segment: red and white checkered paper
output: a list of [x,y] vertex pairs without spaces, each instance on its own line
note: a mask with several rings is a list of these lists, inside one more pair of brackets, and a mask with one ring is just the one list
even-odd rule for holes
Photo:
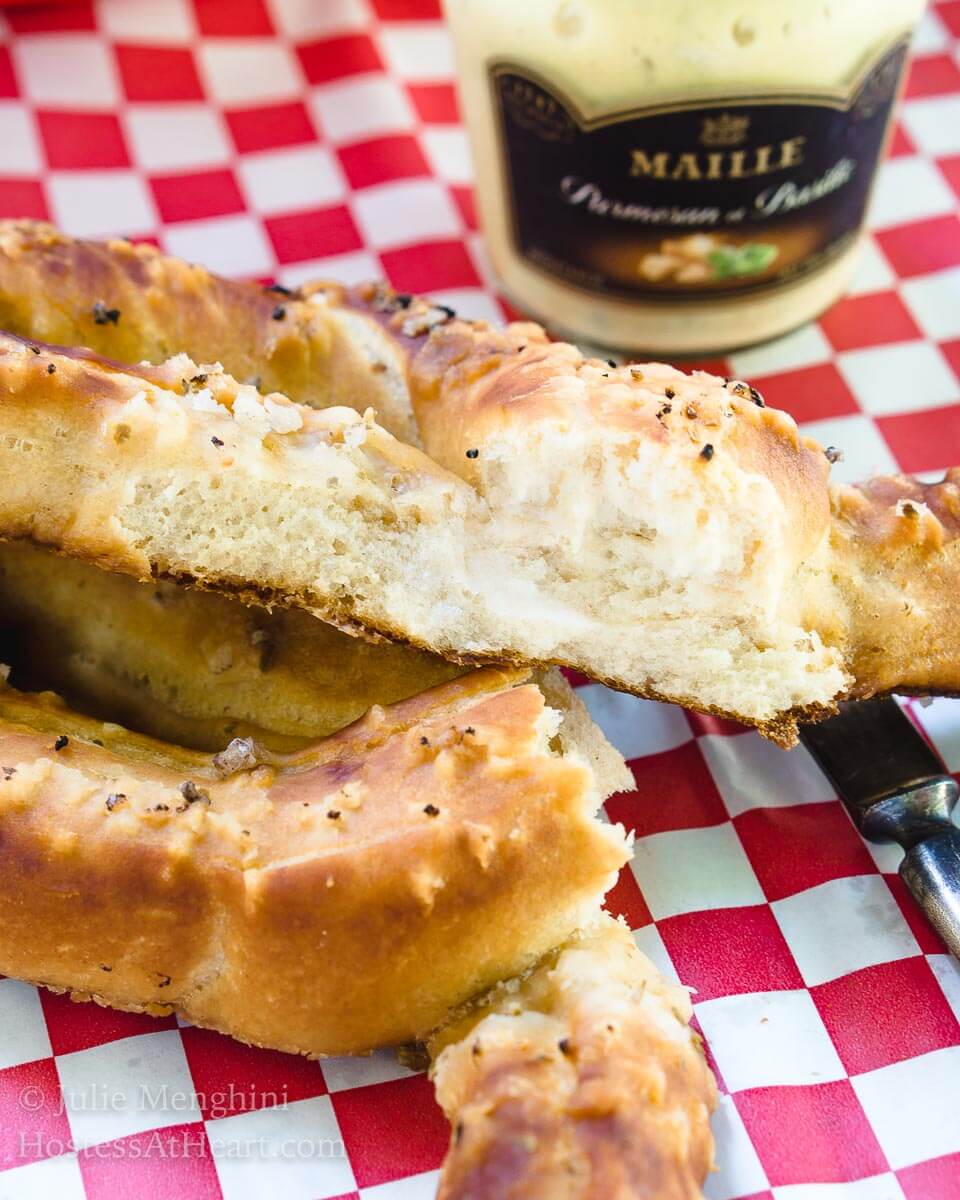
[[[401,290],[430,292],[466,315],[500,319],[507,311],[495,292],[474,218],[469,153],[454,97],[452,52],[435,0],[102,0],[51,8],[12,8],[0,15],[0,214],[48,217],[76,235],[128,234],[223,272],[295,283],[319,275],[350,281],[386,275]],[[716,1126],[719,1169],[706,1186],[710,1200],[958,1200],[960,1196],[960,970],[919,916],[896,875],[898,852],[865,845],[805,750],[782,753],[750,731],[585,684],[580,694],[634,767],[638,790],[608,803],[609,815],[637,832],[637,853],[609,901],[664,971],[696,989],[696,1013],[724,1091]],[[312,1064],[164,1020],[117,1014],[0,979],[0,1200],[151,1197],[413,1200],[432,1196],[448,1134],[425,1077],[402,1069],[390,1054]],[[872,202],[872,230],[852,294],[814,325],[713,366],[754,382],[816,437],[846,451],[837,474],[851,478],[897,467],[926,474],[960,461],[960,0],[935,6],[924,19],[894,143]],[[909,708],[952,770],[960,773],[960,701]]]

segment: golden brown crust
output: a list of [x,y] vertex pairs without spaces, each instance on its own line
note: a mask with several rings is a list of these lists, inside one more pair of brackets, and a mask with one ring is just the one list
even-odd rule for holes
[[858,698],[896,690],[923,693],[955,693],[960,687],[960,470],[952,469],[940,483],[926,484],[904,476],[880,477],[858,487],[841,487],[834,489],[831,540],[840,583],[850,605],[852,671],[856,681],[851,693]]
[[117,240],[101,243],[68,238],[50,225],[27,221],[0,221],[0,327],[18,335],[67,346],[83,346],[120,363],[159,362],[184,352],[198,363],[219,362],[241,382],[254,382],[263,392],[280,391],[298,402],[316,407],[343,404],[377,408],[382,423],[403,440],[416,442],[416,431],[389,346],[365,343],[361,330],[343,324],[327,306],[314,304],[295,291],[217,277],[201,266],[164,256],[152,246]]
[[129,724],[160,739],[211,752],[221,751],[232,738],[252,736],[270,749],[286,751],[331,734],[362,716],[374,704],[388,705],[464,674],[464,668],[401,644],[353,638],[300,610],[241,605],[227,597],[179,587],[165,579],[146,583],[20,542],[0,544],[0,659],[13,667],[16,684],[30,691],[48,687],[85,712],[105,720]]
[[207,756],[156,742],[72,713],[55,699],[0,690],[0,971],[126,1009],[174,1012],[252,1043],[313,1055],[350,1053],[421,1037],[471,994],[524,967],[580,923],[627,857],[623,836],[593,818],[598,801],[585,761],[548,751],[542,694],[515,674],[490,668],[392,706],[309,748],[222,778]]
[[[388,289],[367,284],[342,298],[341,302],[367,306],[393,338],[407,348],[412,401],[424,450],[436,461],[482,488],[484,455],[467,458],[466,449],[485,447],[492,439],[510,438],[533,426],[560,425],[622,429],[662,443],[682,437],[700,448],[709,443],[715,455],[727,444],[747,468],[767,474],[786,503],[801,542],[801,555],[808,554],[820,540],[827,515],[825,483],[830,468],[820,446],[798,435],[796,424],[784,413],[766,406],[757,391],[737,380],[722,380],[699,371],[690,376],[659,363],[618,366],[604,360],[587,358],[571,344],[551,341],[540,326],[517,322],[504,328],[456,319],[439,321],[414,338],[403,332],[416,318],[414,305],[392,309]],[[416,302],[430,311],[429,301]]]
[[698,1200],[714,1154],[708,1118],[716,1103],[716,1086],[696,1038],[687,1027],[692,1010],[686,991],[666,982],[637,949],[627,928],[607,917],[554,951],[525,978],[500,987],[489,997],[434,1036],[430,1045],[437,1095],[454,1128],[437,1195],[443,1200],[662,1200]]
[[[626,856],[622,831],[595,822],[601,787],[622,785],[626,770],[558,680],[524,683],[526,673],[488,668],[380,710],[324,741],[278,756],[246,743],[218,761],[73,714],[53,697],[27,697],[0,686],[0,970],[120,1008],[183,1016],[251,1042],[314,1055],[349,1052],[423,1036],[463,1002],[501,978],[531,968],[514,997],[553,1031],[553,1074],[530,1062],[527,1025],[501,1041],[489,1022],[512,1018],[512,1005],[492,996],[433,1038],[434,1052],[473,1025],[490,1067],[458,1081],[454,1043],[437,1060],[438,1088],[457,1125],[441,1194],[459,1197],[508,1194],[555,1197],[693,1197],[709,1164],[712,1081],[686,1030],[690,1002],[638,956],[626,930],[609,922],[533,963],[591,916]],[[167,573],[245,596],[303,602],[346,624],[358,622],[350,598],[285,590],[282,580],[159,560],[122,528],[118,513],[147,476],[124,475],[122,447],[154,399],[205,391],[199,371],[179,388],[173,368],[123,370],[117,360],[163,357],[170,349],[223,360],[244,378],[249,367],[307,403],[372,401],[367,377],[376,324],[288,297],[291,312],[267,317],[262,292],[118,243],[97,249],[23,229],[0,231],[0,298],[14,327],[36,338],[36,314],[60,308],[44,336],[91,344],[107,358],[6,345],[0,361],[7,429],[20,455],[36,452],[48,495],[24,478],[5,495],[5,535],[33,539],[136,575]],[[368,467],[407,491],[423,488],[423,506],[466,503],[452,478],[416,452],[390,442],[366,422]],[[117,598],[93,588],[122,618],[109,637],[154,636],[136,613],[135,586],[123,582]],[[299,417],[300,446],[349,438],[351,426]],[[46,274],[33,297],[22,285],[20,253],[41,247]],[[293,418],[277,404],[262,444],[272,453]],[[76,302],[93,291],[108,293],[92,329]],[[186,635],[196,614],[229,610],[218,598],[191,597]],[[44,560],[22,546],[5,551],[14,571]],[[421,667],[412,654],[395,649],[405,688]],[[388,423],[413,437],[407,411],[397,404]],[[229,451],[205,464],[213,476],[233,465]],[[298,328],[277,338],[267,322],[292,318]],[[57,457],[50,447],[76,434],[75,454]],[[558,737],[543,694],[567,716]],[[252,715],[275,722],[276,709],[264,702]],[[295,639],[298,616],[285,615],[284,635]],[[49,562],[33,577],[49,587]],[[165,416],[175,426],[182,415],[168,405]]]

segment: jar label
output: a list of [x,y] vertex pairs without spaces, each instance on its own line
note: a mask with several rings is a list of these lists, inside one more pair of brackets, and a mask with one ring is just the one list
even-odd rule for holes
[[847,94],[767,94],[673,104],[586,120],[571,101],[526,68],[499,62],[490,69],[516,252],[533,267],[582,290],[612,296],[672,300],[718,298],[783,284],[822,268],[851,244],[861,225],[906,58],[907,42],[903,39],[875,58]]

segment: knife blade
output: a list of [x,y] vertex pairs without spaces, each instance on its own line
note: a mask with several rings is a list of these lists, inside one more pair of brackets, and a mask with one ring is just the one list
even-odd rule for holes
[[960,831],[950,816],[958,798],[957,784],[892,696],[843,704],[838,716],[801,728],[801,740],[824,771],[860,832],[872,842],[897,841],[906,851],[900,870],[901,878],[953,955],[960,960]]

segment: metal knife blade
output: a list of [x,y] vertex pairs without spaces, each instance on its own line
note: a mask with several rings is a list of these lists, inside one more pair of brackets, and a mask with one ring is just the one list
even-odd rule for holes
[[896,841],[907,851],[899,874],[953,954],[960,959],[960,831],[950,817],[958,796],[957,784],[892,697],[845,703],[836,717],[801,728],[801,740],[825,772],[861,833],[871,841]]

